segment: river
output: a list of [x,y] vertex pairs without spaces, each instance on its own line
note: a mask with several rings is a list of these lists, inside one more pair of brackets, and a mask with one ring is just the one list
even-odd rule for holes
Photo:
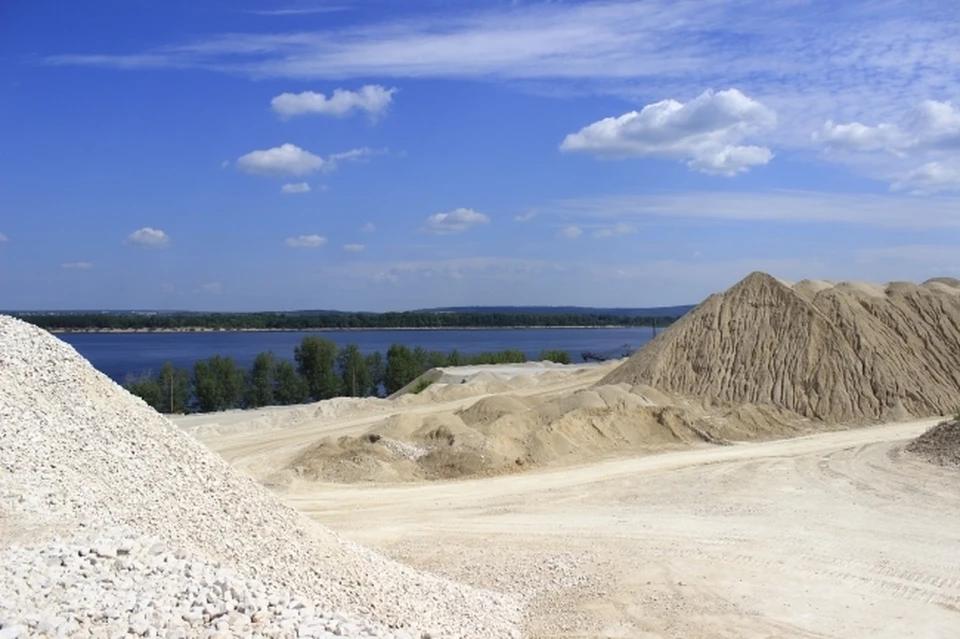
[[648,327],[630,328],[590,328],[447,330],[394,330],[274,332],[120,333],[71,333],[58,335],[106,375],[121,383],[130,374],[157,373],[165,361],[190,369],[197,360],[217,355],[231,356],[241,366],[250,366],[258,353],[271,350],[278,358],[292,360],[295,346],[307,335],[319,335],[341,346],[354,342],[365,354],[377,351],[385,353],[394,342],[412,347],[421,346],[427,350],[448,352],[455,349],[465,354],[512,349],[523,351],[529,359],[536,359],[541,351],[557,349],[569,352],[573,361],[582,361],[581,353],[586,351],[617,357],[623,345],[637,349],[652,338],[652,329]]

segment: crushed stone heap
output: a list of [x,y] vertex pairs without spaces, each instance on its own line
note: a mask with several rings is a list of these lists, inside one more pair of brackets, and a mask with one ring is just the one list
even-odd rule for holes
[[960,469],[960,417],[942,422],[927,431],[907,446],[907,450],[917,454],[929,461],[942,466],[952,466]]
[[833,283],[805,280],[792,286],[764,273],[754,272],[724,293],[712,295],[603,379],[600,384],[646,384],[665,392],[694,397],[710,405],[773,405],[813,419],[836,423],[851,423],[948,414],[960,404],[960,281],[950,278],[936,278],[919,285],[901,282],[881,286],[850,282]]
[[[464,586],[389,560],[339,536],[293,510],[92,367],[73,348],[43,330],[10,317],[0,316],[0,549],[23,564],[35,555],[34,565],[74,575],[71,588],[78,588],[103,556],[90,536],[104,535],[108,565],[125,564],[115,583],[158,584],[131,603],[120,599],[89,616],[71,609],[77,602],[102,600],[95,592],[46,592],[43,584],[57,577],[4,564],[0,588],[0,632],[9,631],[5,636],[39,636],[39,624],[56,633],[84,623],[90,626],[76,636],[98,636],[129,617],[129,627],[158,623],[163,627],[178,628],[188,621],[182,636],[214,636],[221,618],[204,606],[224,603],[223,585],[215,583],[220,570],[235,584],[256,584],[253,595],[238,594],[232,609],[258,615],[267,626],[282,618],[283,630],[270,636],[516,637],[522,607],[513,598]],[[120,528],[133,538],[157,539],[157,554],[112,559],[120,552],[109,531]],[[190,579],[191,571],[197,575],[198,601],[185,617],[180,608],[194,604],[185,594],[171,600],[162,593],[177,591],[176,584]],[[291,601],[309,602],[309,623],[319,627],[314,635],[298,624],[302,610],[283,611],[278,608]],[[163,574],[141,579],[129,570],[148,570],[159,558],[176,558]],[[77,546],[90,549],[83,557],[59,564],[56,557]],[[262,636],[251,617],[241,631],[226,636]]]

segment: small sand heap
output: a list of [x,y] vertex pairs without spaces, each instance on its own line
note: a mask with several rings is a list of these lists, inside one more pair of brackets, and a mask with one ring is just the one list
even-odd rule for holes
[[760,272],[752,274],[724,293],[711,296],[608,375],[599,384],[646,384],[665,392],[696,398],[711,406],[769,405],[829,423],[858,423],[946,414],[955,409],[960,398],[960,282],[951,278],[938,278],[919,285],[899,281],[883,287],[861,283],[836,283],[806,280],[791,286]]

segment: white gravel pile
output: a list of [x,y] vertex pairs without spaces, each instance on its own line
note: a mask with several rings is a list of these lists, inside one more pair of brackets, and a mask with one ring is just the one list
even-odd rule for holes
[[[221,617],[196,620],[194,601],[212,598],[207,604],[229,606],[231,600],[250,612],[250,630],[229,628],[224,636],[299,637],[331,619],[332,636],[387,636],[397,628],[413,636],[481,638],[519,637],[520,604],[511,597],[458,584],[389,560],[339,536],[278,502],[276,498],[89,365],[71,346],[26,323],[0,315],[0,545],[27,539],[38,546],[9,547],[0,567],[1,637],[16,635],[15,625],[24,626],[24,636],[35,636],[41,620],[65,620],[49,636],[72,623],[101,624],[91,636],[120,637],[143,620],[144,601],[119,600],[113,607],[97,594],[103,580],[83,576],[105,574],[123,591],[156,603],[146,622],[177,635],[179,620],[191,622],[187,636],[205,636],[197,628],[216,629]],[[141,554],[123,561],[80,550],[99,536],[106,545],[120,549],[110,530],[126,529]],[[143,538],[155,538],[169,549],[160,553],[165,567],[160,571]],[[218,581],[253,585],[229,600]],[[41,568],[34,577],[22,578],[25,563]],[[252,615],[261,611],[265,631],[255,630]],[[108,611],[121,613],[112,625],[101,622]],[[55,594],[62,580],[78,592]],[[196,577],[187,575],[186,563],[197,566]],[[181,611],[188,602],[191,610],[187,621]]]

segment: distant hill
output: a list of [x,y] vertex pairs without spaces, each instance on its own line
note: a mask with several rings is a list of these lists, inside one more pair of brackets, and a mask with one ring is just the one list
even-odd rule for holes
[[416,311],[426,313],[466,313],[489,314],[534,314],[538,315],[555,314],[630,317],[679,317],[693,309],[695,305],[642,308],[612,308],[565,306],[474,306],[446,307],[423,309]]

